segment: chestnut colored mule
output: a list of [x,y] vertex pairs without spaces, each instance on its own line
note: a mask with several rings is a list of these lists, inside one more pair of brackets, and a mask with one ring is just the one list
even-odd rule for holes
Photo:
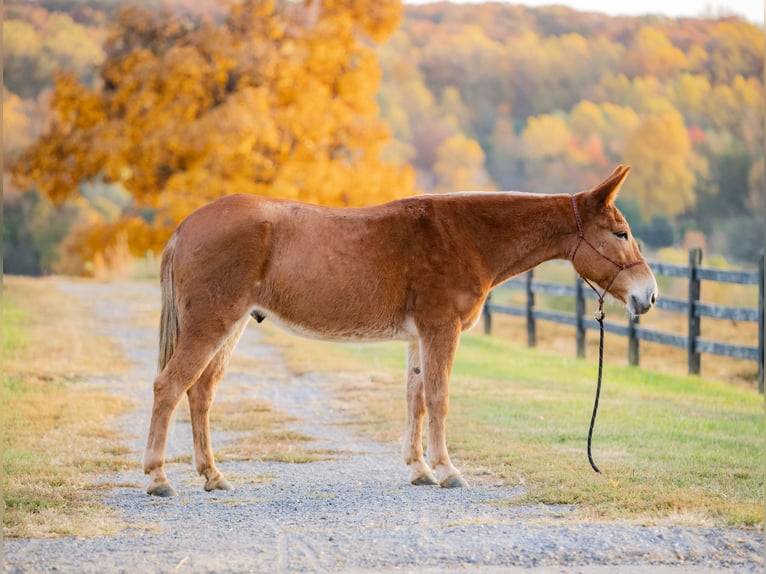
[[[186,392],[190,406],[196,467],[206,480],[204,490],[232,488],[215,465],[209,430],[209,412],[215,388],[225,371],[229,357],[250,317],[268,319],[297,334],[332,340],[407,340],[407,421],[402,454],[413,484],[439,484],[444,487],[467,486],[450,459],[445,438],[450,373],[460,334],[478,322],[488,292],[503,281],[551,259],[569,259],[579,274],[624,303],[631,314],[643,314],[654,305],[657,283],[613,200],[630,169],[621,166],[594,189],[571,196],[491,192],[422,195],[366,208],[331,208],[251,195],[229,195],[196,211],[181,223],[164,250],[161,269],[162,309],[160,332],[159,374],[154,383],[154,401],[143,469],[151,477],[148,493],[161,496],[175,495],[163,471],[169,418]],[[428,463],[424,457],[421,437],[424,415],[428,415]]]

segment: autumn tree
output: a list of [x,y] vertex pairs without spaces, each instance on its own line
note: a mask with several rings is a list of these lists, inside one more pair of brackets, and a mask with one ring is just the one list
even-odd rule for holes
[[[660,220],[708,232],[711,247],[724,228],[756,222],[764,233],[763,28],[734,16],[694,18],[612,17],[557,7],[534,8],[504,3],[407,5],[401,27],[392,34],[403,8],[394,0],[250,0],[229,10],[215,0],[146,0],[141,6],[170,6],[176,17],[136,9],[121,16],[109,33],[97,26],[122,0],[55,1],[10,3],[4,24],[4,139],[6,158],[12,159],[47,126],[52,68],[67,66],[71,75],[57,75],[52,128],[16,170],[60,202],[75,198],[86,213],[60,252],[98,259],[100,246],[129,238],[135,253],[160,244],[176,220],[204,201],[238,190],[352,205],[411,192],[414,171],[418,190],[432,191],[485,186],[533,191],[575,190],[589,186],[617,163],[633,163],[627,196],[637,198],[634,217],[650,230]],[[108,180],[131,192],[123,198],[104,197]],[[32,227],[39,234],[54,212],[46,209]],[[8,211],[27,218],[28,208]]]
[[14,154],[31,144],[30,134],[31,130],[29,117],[24,110],[24,101],[16,95],[7,90],[4,90],[3,97],[3,120],[2,133],[3,149],[6,159],[9,153]]
[[85,258],[126,235],[135,254],[159,248],[178,221],[198,206],[229,193],[256,193],[336,205],[359,205],[382,201],[411,193],[413,178],[409,169],[380,161],[381,150],[389,140],[388,128],[379,118],[375,98],[380,76],[373,49],[359,38],[381,41],[398,25],[401,7],[398,1],[332,0],[280,3],[269,0],[249,0],[233,6],[222,24],[133,8],[124,9],[110,32],[105,46],[106,58],[100,72],[101,86],[92,90],[67,73],[57,77],[52,105],[54,119],[51,129],[26,152],[14,168],[18,178],[34,182],[38,188],[58,203],[77,196],[84,181],[99,179],[120,183],[133,198],[116,222],[92,221],[80,238]]
[[728,21],[716,22],[708,35],[705,48],[709,56],[704,63],[705,67],[713,82],[725,84],[729,83],[738,75],[759,77],[763,76],[764,48],[763,30],[754,25],[742,25],[736,22]]
[[676,216],[693,206],[695,202],[694,188],[696,181],[694,172],[690,164],[691,154],[691,144],[681,115],[669,107],[659,113],[647,115],[627,140],[625,148],[625,160],[637,167],[631,175],[630,184],[631,193],[640,203],[643,214],[648,218],[655,215]]
[[436,178],[436,191],[444,192],[459,191],[473,191],[490,190],[495,188],[484,168],[485,155],[481,147],[476,141],[458,134],[447,139],[438,148],[436,160],[433,167]]
[[669,98],[682,113],[688,123],[699,125],[703,123],[707,115],[707,104],[712,89],[709,81],[704,75],[684,73],[675,78],[668,87],[667,92]]
[[500,189],[507,190],[517,190],[522,188],[521,184],[523,176],[523,157],[521,151],[521,143],[516,135],[511,119],[506,116],[500,116],[497,120],[493,133],[489,141],[487,156],[487,170]]
[[12,92],[24,98],[33,98],[49,83],[54,69],[69,70],[87,83],[92,77],[93,72],[104,56],[100,43],[100,34],[92,29],[74,22],[68,15],[57,13],[44,18],[39,18],[35,25],[17,18],[10,18],[3,21],[3,84]]
[[671,42],[662,30],[653,27],[645,26],[638,30],[625,55],[625,65],[630,74],[634,76],[653,76],[665,79],[675,73],[689,68],[689,64],[685,54]]

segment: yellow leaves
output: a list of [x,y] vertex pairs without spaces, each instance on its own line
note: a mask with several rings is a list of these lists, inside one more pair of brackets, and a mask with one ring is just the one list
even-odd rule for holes
[[285,34],[286,23],[276,11],[276,4],[274,0],[245,0],[241,2],[233,2],[229,4],[229,10],[225,27],[232,34],[232,38],[236,41],[254,38],[275,42],[282,39]]
[[4,56],[7,49],[9,55],[19,59],[36,57],[42,48],[42,41],[39,35],[32,25],[21,20],[12,18],[10,19],[4,19],[2,23]]
[[97,175],[104,157],[103,151],[94,142],[91,131],[105,120],[104,109],[97,94],[81,85],[71,74],[60,73],[55,77],[55,90],[51,105],[54,117],[50,131],[41,137],[33,147],[25,151],[12,166],[14,181],[23,186],[34,180],[39,189],[59,204],[76,194],[79,182]]
[[690,164],[691,144],[682,117],[677,113],[666,112],[660,115],[650,115],[642,119],[641,123],[626,143],[625,154],[626,161],[642,168],[632,173],[630,183],[631,192],[640,201],[645,217],[660,215],[674,217],[693,205],[695,200],[694,192],[695,176]]
[[722,84],[717,84],[712,90],[706,102],[707,106],[707,114],[713,125],[717,128],[722,130],[734,125],[739,121],[740,115],[740,111],[735,92],[730,86]]
[[23,7],[17,6],[13,12],[28,21],[12,18],[3,21],[3,43],[4,85],[24,98],[34,98],[49,85],[54,70],[65,70],[89,82],[98,66],[102,62],[104,54],[100,46],[101,34],[99,30],[74,22],[70,16],[57,10],[48,12],[41,8],[29,6]]
[[31,123],[29,118],[24,112],[24,102],[16,95],[4,90],[3,96],[2,131],[2,136],[3,148],[6,160],[6,162],[10,155],[28,146],[31,142]]
[[84,87],[71,73],[57,73],[54,79],[55,88],[53,100],[51,106],[62,130],[66,131],[75,130],[86,130],[105,120],[105,111],[98,94]]
[[562,154],[569,144],[572,136],[564,120],[558,116],[548,115],[543,115],[535,117],[530,117],[526,127],[522,134],[522,138],[527,154],[532,158],[539,159],[548,156],[556,156]]
[[684,110],[684,113],[696,118],[701,118],[711,91],[711,85],[709,81],[705,76],[685,73],[677,77],[668,89],[670,99],[675,102],[676,106]]
[[494,189],[484,169],[485,154],[477,142],[462,135],[457,135],[446,139],[438,149],[433,169],[437,179],[436,190],[441,192],[465,190],[477,191]]
[[587,100],[583,100],[574,107],[570,113],[569,122],[569,127],[573,134],[580,139],[584,139],[593,134],[601,134],[606,130],[607,126],[604,116],[600,107],[596,104]]
[[727,84],[731,82],[736,75],[762,77],[764,61],[763,38],[763,30],[756,25],[751,23],[726,21],[719,21],[712,30],[706,46],[709,57],[707,65],[715,83]]
[[28,157],[27,173],[53,198],[68,198],[81,180],[98,174],[122,183],[135,200],[131,208],[149,206],[154,214],[151,222],[126,213],[116,221],[90,220],[76,231],[73,245],[80,245],[82,260],[92,260],[99,245],[118,245],[124,235],[134,252],[161,247],[159,241],[193,209],[229,193],[262,193],[335,205],[361,205],[412,193],[413,172],[381,163],[380,153],[390,134],[377,115],[375,96],[381,77],[373,51],[357,39],[359,29],[381,38],[402,7],[398,2],[314,2],[307,13],[267,0],[250,0],[234,5],[224,26],[203,23],[193,29],[177,19],[134,8],[124,10],[107,43],[107,60],[102,68],[103,90],[90,92],[65,75],[57,83],[53,105],[60,119],[55,129],[37,144]]
[[[399,24],[402,12],[402,4],[400,0],[322,0],[321,5],[324,17],[334,18],[340,16],[348,17],[355,25],[356,29],[366,35],[375,42],[383,42],[396,28]],[[311,4],[318,4],[320,0],[311,0]]]
[[363,114],[376,114],[377,110],[375,99],[381,80],[381,74],[377,64],[375,54],[370,48],[360,47],[351,57],[352,65],[342,67],[342,72],[335,81],[335,91],[338,97],[353,105],[356,110]]
[[71,17],[65,14],[56,14],[53,18],[51,29],[44,36],[44,43],[43,48],[55,56],[58,69],[63,69],[75,73],[86,72],[88,68],[94,68],[103,61],[104,53],[101,47],[101,34],[87,29],[73,21]]
[[689,64],[684,53],[678,48],[673,45],[663,31],[653,27],[645,26],[638,30],[633,39],[628,51],[625,55],[625,63],[630,74],[636,76],[645,76],[650,75],[665,78],[672,74],[689,68]]
[[[67,272],[96,276],[129,270],[134,255],[143,256],[158,245],[164,244],[169,238],[172,230],[152,228],[147,221],[139,217],[127,215],[113,222],[108,222],[93,209],[84,212],[82,219],[75,226],[62,245],[63,256],[68,265]],[[76,269],[77,261],[81,267]]]

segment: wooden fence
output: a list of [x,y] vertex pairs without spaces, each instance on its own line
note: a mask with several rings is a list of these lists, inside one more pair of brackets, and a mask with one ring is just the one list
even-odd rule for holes
[[[627,325],[605,322],[605,331],[628,337],[628,361],[630,365],[639,365],[639,341],[648,341],[687,350],[689,374],[700,374],[700,354],[711,354],[755,361],[758,365],[758,391],[764,393],[764,261],[764,253],[760,256],[758,271],[735,271],[701,267],[701,250],[695,248],[689,251],[689,262],[687,266],[649,262],[655,275],[686,278],[688,282],[688,299],[678,299],[659,296],[656,308],[685,314],[688,319],[687,335],[658,331],[640,326],[638,317],[629,318]],[[534,271],[530,271],[503,284],[499,289],[523,289],[526,293],[526,303],[524,307],[494,304],[490,295],[484,307],[484,332],[490,334],[493,313],[526,317],[528,346],[536,347],[537,321],[542,320],[573,326],[575,330],[577,357],[585,357],[585,337],[587,329],[598,330],[596,319],[585,317],[586,299],[597,299],[592,290],[584,288],[584,282],[578,277],[574,286],[534,280]],[[758,346],[737,345],[700,338],[701,317],[758,323]],[[700,301],[701,281],[710,281],[733,284],[758,285],[758,308],[737,307],[707,304]],[[575,300],[575,314],[536,308],[534,299],[537,294],[573,296]]]

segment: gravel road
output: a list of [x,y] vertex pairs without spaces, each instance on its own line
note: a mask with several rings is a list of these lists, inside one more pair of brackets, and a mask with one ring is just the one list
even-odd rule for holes
[[[763,532],[739,529],[638,526],[625,523],[580,523],[568,517],[574,511],[568,507],[512,506],[503,503],[519,492],[512,487],[489,483],[474,484],[469,490],[409,486],[397,444],[374,443],[352,434],[333,394],[333,380],[318,375],[289,376],[276,349],[262,344],[254,323],[246,332],[236,353],[247,358],[250,369],[232,368],[219,389],[224,394],[228,385],[298,417],[292,428],[317,439],[311,446],[338,451],[330,460],[301,464],[266,462],[223,462],[219,466],[235,486],[235,491],[206,493],[190,462],[170,463],[167,476],[180,494],[174,499],[159,499],[145,494],[140,459],[147,430],[156,353],[156,330],[144,318],[158,311],[159,289],[148,283],[84,283],[60,279],[59,287],[83,301],[102,322],[104,334],[119,343],[135,366],[124,375],[91,381],[130,397],[138,407],[119,421],[127,444],[136,454],[135,470],[102,478],[115,487],[107,491],[105,501],[129,527],[114,537],[5,540],[3,572],[181,572],[473,572],[616,572],[639,573],[763,572]],[[179,419],[173,423],[169,441],[168,456],[192,454],[190,425]],[[235,433],[213,432],[216,448],[238,438]]]

